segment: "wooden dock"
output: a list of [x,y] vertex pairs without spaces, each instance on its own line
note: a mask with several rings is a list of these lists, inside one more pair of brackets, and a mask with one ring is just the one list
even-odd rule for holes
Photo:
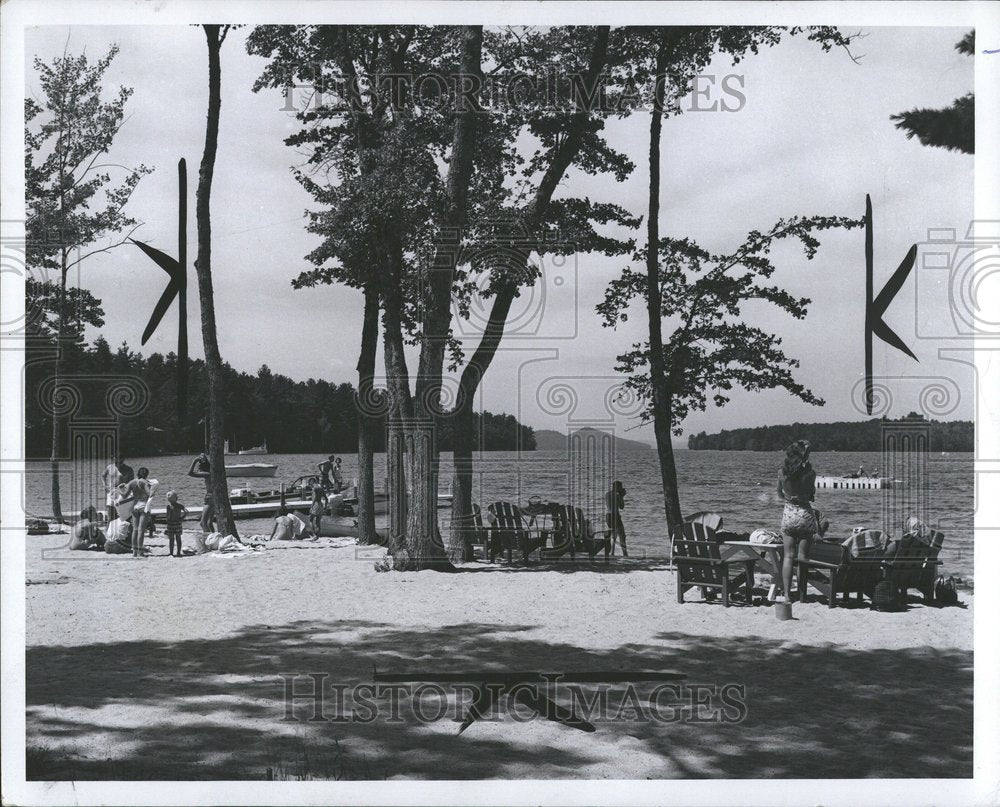
[[825,476],[816,476],[816,489],[864,490],[879,490],[897,487],[902,483],[898,480],[882,477],[860,478]]

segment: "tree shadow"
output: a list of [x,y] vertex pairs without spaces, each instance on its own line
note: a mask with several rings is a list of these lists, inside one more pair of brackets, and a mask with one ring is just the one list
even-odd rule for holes
[[[310,619],[283,625],[253,625],[224,638],[177,641],[136,641],[80,646],[35,646],[26,650],[28,779],[109,779],[424,778],[429,779],[530,778],[967,777],[972,775],[972,652],[951,649],[859,650],[837,645],[801,646],[754,636],[736,638],[664,632],[645,643],[600,649],[531,637],[535,626],[470,622],[437,628],[399,627],[374,621]],[[592,735],[546,721],[519,722],[509,714],[474,724],[459,737],[452,709],[439,722],[419,722],[407,697],[401,698],[394,721],[389,697],[369,698],[380,711],[377,719],[334,722],[309,718],[342,716],[332,685],[372,684],[374,667],[383,672],[418,671],[432,681],[436,673],[521,669],[550,671],[673,670],[687,674],[686,685],[745,686],[746,715],[742,720],[688,719],[705,713],[684,707],[654,721],[647,688],[638,688],[641,711],[598,725]],[[322,676],[323,704],[308,696],[313,674]],[[285,711],[289,676],[295,676],[296,701]],[[347,702],[358,718],[369,717],[356,700]]]

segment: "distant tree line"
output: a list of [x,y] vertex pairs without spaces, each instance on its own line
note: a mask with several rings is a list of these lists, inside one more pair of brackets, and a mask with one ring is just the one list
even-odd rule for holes
[[[726,430],[710,435],[703,432],[689,436],[688,448],[694,450],[733,450],[769,451],[784,450],[793,440],[807,439],[814,451],[877,451],[881,449],[882,423],[926,420],[920,415],[911,412],[907,417],[896,421],[875,418],[867,421],[779,425]],[[932,450],[966,452],[974,450],[974,424],[970,421],[944,421],[930,420],[930,445]]]
[[[276,453],[353,453],[357,450],[358,420],[354,386],[348,383],[335,384],[322,380],[295,381],[263,365],[255,375],[239,371],[224,363],[224,431],[232,451],[266,442],[269,450]],[[78,381],[82,399],[76,417],[107,417],[103,377],[131,376],[140,379],[149,390],[148,402],[139,414],[121,417],[119,424],[121,445],[127,455],[138,456],[161,453],[197,453],[205,448],[204,414],[207,408],[207,372],[201,359],[190,362],[188,418],[179,424],[176,417],[176,355],[154,353],[145,358],[124,343],[115,351],[102,336],[90,347],[78,341],[64,346],[63,365]],[[48,457],[51,449],[51,418],[40,406],[38,392],[54,370],[48,358],[53,348],[35,340],[29,351],[25,405],[26,445],[28,457]],[[476,448],[489,450],[534,450],[534,431],[507,414],[477,413]],[[441,450],[451,450],[452,433],[445,421],[438,435]],[[63,457],[69,453],[69,423],[62,422],[60,440]],[[375,451],[385,451],[385,423],[377,432]]]

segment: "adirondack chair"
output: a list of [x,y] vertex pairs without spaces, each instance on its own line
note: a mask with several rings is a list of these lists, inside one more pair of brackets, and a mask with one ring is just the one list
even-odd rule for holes
[[530,554],[544,546],[546,540],[537,534],[532,534],[525,526],[523,516],[518,506],[507,502],[496,502],[487,507],[496,519],[492,529],[490,552],[490,562],[494,561],[497,553],[506,550],[508,563],[512,562],[515,545],[521,551],[525,562],[529,561]]
[[714,531],[699,522],[683,522],[675,533],[672,542],[671,557],[677,573],[677,603],[684,603],[684,592],[690,588],[700,587],[706,600],[714,600],[714,590],[721,590],[723,605],[729,607],[731,593],[740,586],[744,586],[747,604],[751,603],[755,560],[742,556],[729,560],[723,560],[720,553],[720,544],[715,540]]
[[606,537],[596,538],[594,529],[581,508],[576,507],[569,509],[570,519],[577,548],[588,553],[591,559],[603,550],[606,562],[610,555],[611,543]]
[[574,523],[573,508],[565,505],[555,505],[551,512],[552,524],[550,534],[552,541],[552,548],[542,548],[541,555],[545,560],[560,557],[568,552],[575,560],[575,555],[577,536]]
[[463,539],[465,561],[473,561],[475,557],[475,548],[478,546],[482,548],[484,557],[489,557],[489,532],[484,526],[480,504],[472,503],[472,511],[464,526],[452,526],[461,531]]
[[851,593],[855,593],[860,603],[865,595],[871,595],[882,574],[884,533],[877,530],[866,530],[841,543],[829,541],[812,541],[806,564],[798,564],[799,596],[804,603],[807,589],[810,585],[826,596],[829,608],[835,607],[837,594],[843,594],[843,603],[847,605]]
[[808,560],[804,563],[800,562],[796,563],[799,600],[805,602],[808,589],[810,585],[826,596],[829,609],[835,607],[837,594],[844,591],[846,597],[846,585],[850,556],[846,547],[839,543],[814,540],[809,550]]
[[931,544],[925,543],[911,534],[905,534],[899,539],[891,542],[886,550],[882,568],[885,579],[892,581],[901,597],[905,599],[908,589],[917,588],[924,597],[925,602],[934,602],[934,582],[937,576],[937,569],[941,562],[938,557],[943,540],[943,533],[934,532]]
[[[471,549],[477,546],[482,547],[484,557],[488,557],[489,553],[489,532],[484,526],[481,507],[478,503],[472,503],[472,509],[470,534],[467,544]],[[474,556],[468,559],[475,559]]]

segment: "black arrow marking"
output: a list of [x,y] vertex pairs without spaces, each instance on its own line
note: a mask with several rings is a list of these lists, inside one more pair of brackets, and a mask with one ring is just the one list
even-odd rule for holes
[[897,334],[885,323],[883,317],[889,305],[901,288],[913,268],[917,252],[917,245],[912,245],[904,258],[877,296],[873,298],[874,279],[872,209],[870,195],[866,194],[865,229],[866,289],[865,334],[865,402],[868,415],[872,415],[874,394],[873,385],[873,336],[877,336],[883,341],[914,359],[920,361]]

